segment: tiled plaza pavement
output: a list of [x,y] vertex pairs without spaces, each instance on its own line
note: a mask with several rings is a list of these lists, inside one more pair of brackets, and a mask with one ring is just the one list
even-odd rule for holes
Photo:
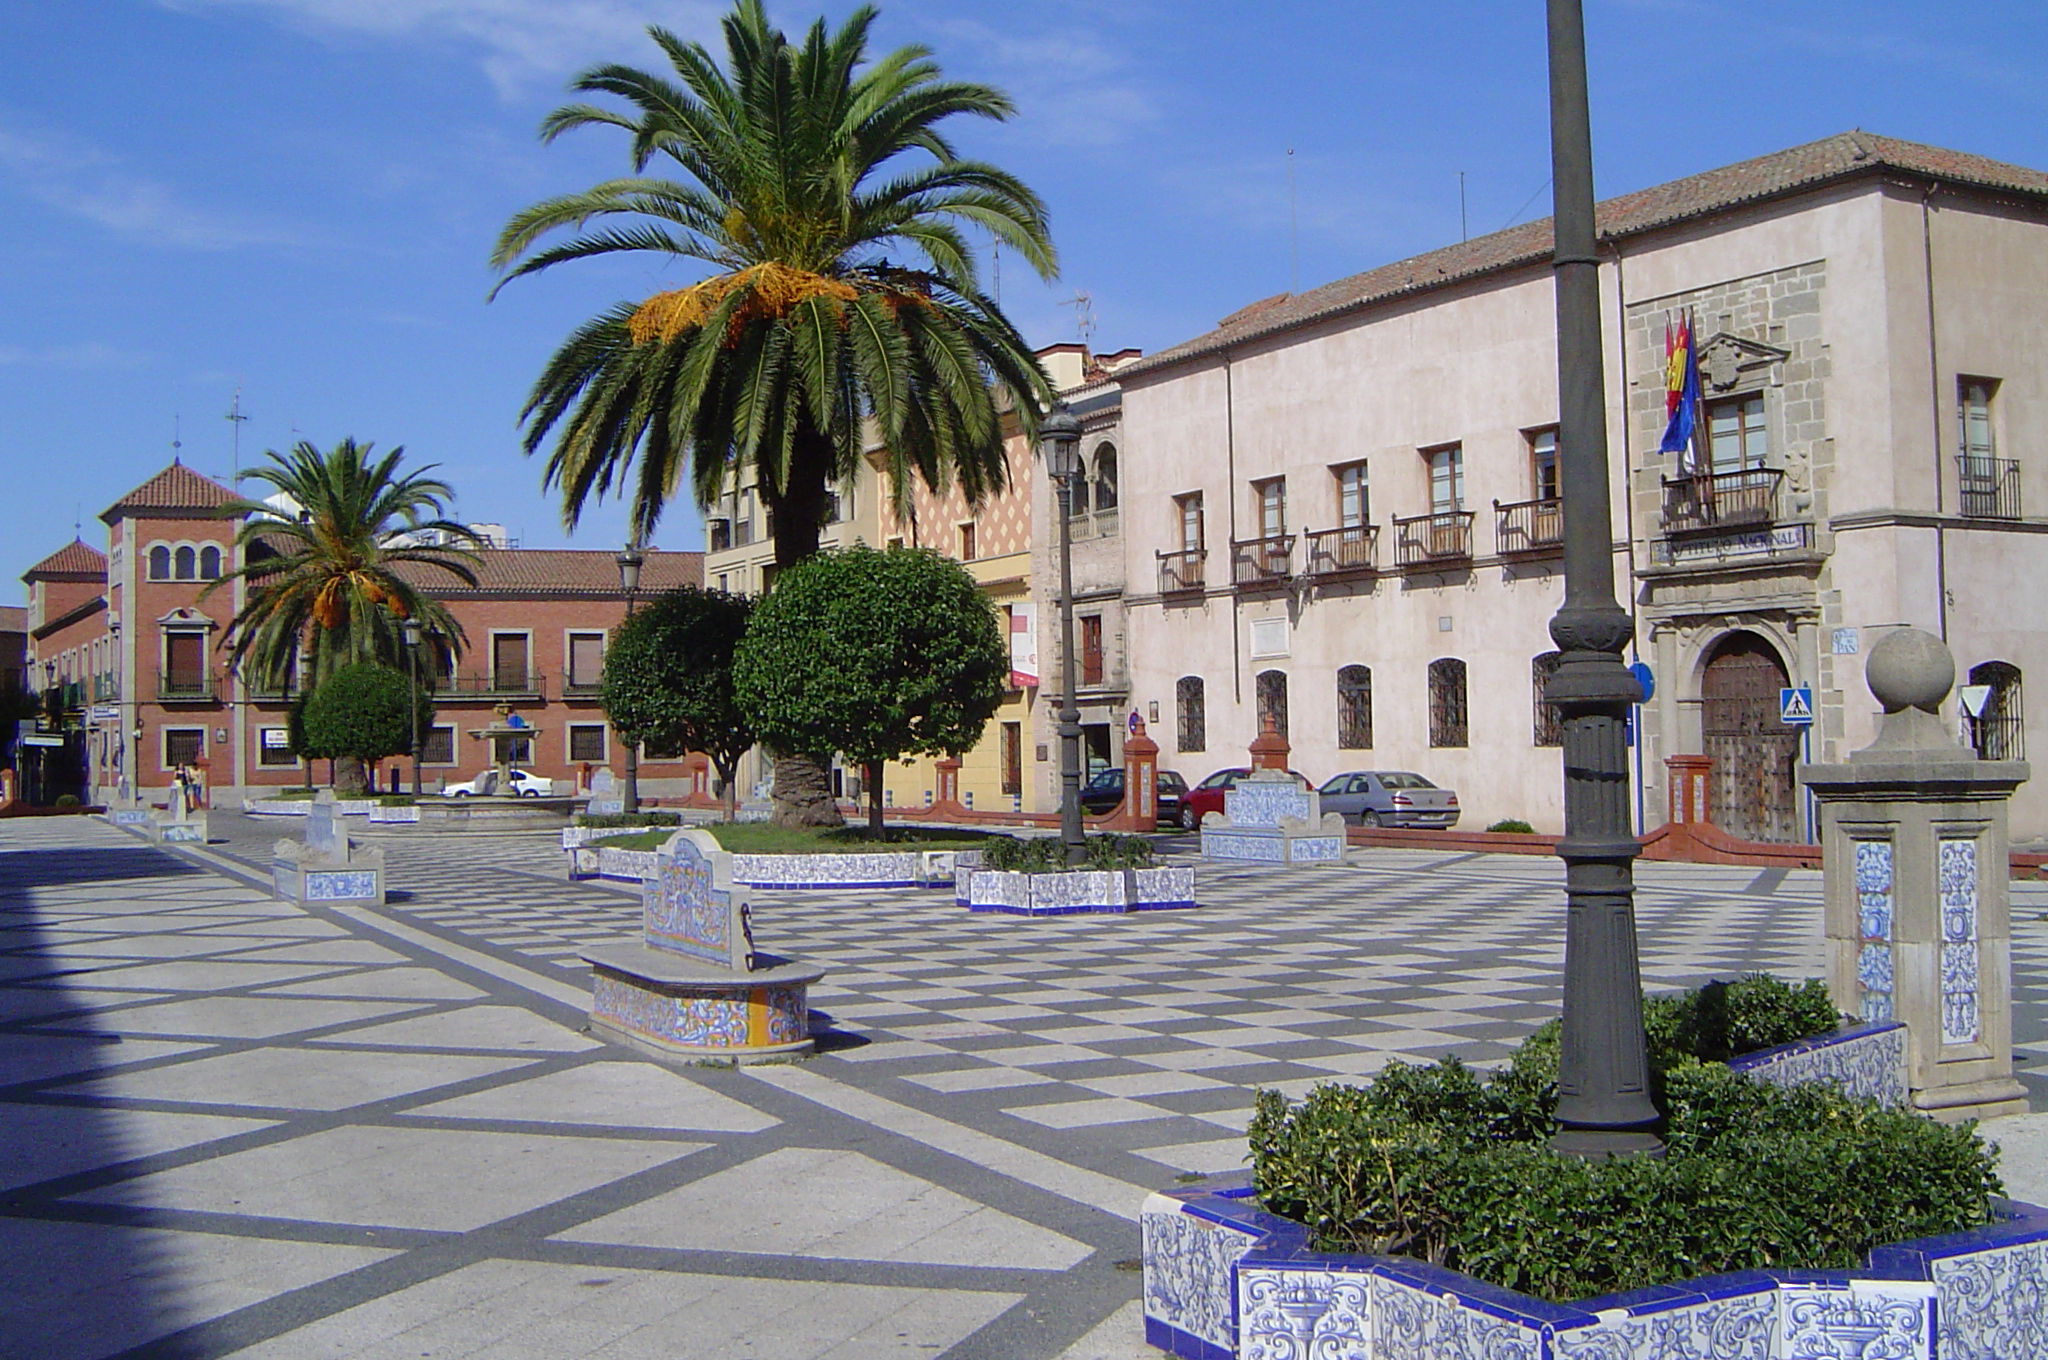
[[[1251,1090],[1368,1074],[1394,1056],[1494,1058],[1555,1009],[1561,921],[1554,860],[1362,851],[1344,869],[1202,872],[1203,909],[1102,918],[973,916],[935,892],[755,895],[762,943],[828,966],[812,1004],[832,1020],[825,1054],[804,1066],[671,1072],[583,1035],[581,947],[637,930],[637,899],[613,887],[564,884],[550,836],[387,837],[395,901],[380,911],[305,911],[94,821],[0,822],[0,1356],[327,1357],[911,1357],[1108,1360],[1137,1356],[1134,1210],[1145,1189],[1238,1163]],[[1640,906],[1646,978],[1658,986],[1762,967],[1799,977],[1819,970],[1817,874],[1645,864]],[[2048,893],[2027,886],[2016,910],[2025,1061],[2048,1061],[2048,1030],[2035,1003],[2048,976]],[[216,812],[213,854],[260,864],[271,840],[298,828]]]

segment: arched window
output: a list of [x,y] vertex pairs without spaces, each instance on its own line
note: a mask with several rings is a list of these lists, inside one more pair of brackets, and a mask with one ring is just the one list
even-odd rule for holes
[[1085,464],[1081,464],[1073,477],[1068,480],[1070,491],[1070,499],[1069,512],[1072,517],[1078,518],[1087,516],[1090,511],[1090,481]]
[[1269,717],[1275,731],[1283,738],[1288,737],[1288,681],[1285,673],[1278,670],[1268,670],[1258,674],[1255,681],[1255,698],[1260,732],[1264,731]]
[[210,580],[218,579],[221,574],[222,555],[219,547],[210,545],[200,550],[199,561],[199,572],[201,579]]
[[171,551],[168,546],[160,544],[154,546],[149,550],[148,561],[148,575],[151,580],[171,580]]
[[1203,752],[1206,748],[1205,688],[1203,679],[1198,676],[1180,677],[1176,684],[1177,751],[1182,752]]
[[1434,748],[1461,748],[1469,745],[1466,665],[1461,659],[1441,658],[1428,664],[1430,746]]
[[181,546],[176,549],[174,557],[174,571],[175,579],[182,581],[194,580],[196,576],[196,551],[190,546]]
[[1094,463],[1094,508],[1098,511],[1113,509],[1118,505],[1118,469],[1117,452],[1114,444],[1106,443],[1097,448]]
[[2020,669],[2004,661],[1989,661],[1973,666],[1968,673],[1967,684],[1987,687],[1978,714],[1970,719],[1971,742],[1981,760],[2016,760],[2024,758],[2023,701]]
[[1552,651],[1537,655],[1531,662],[1532,707],[1533,716],[1532,741],[1536,747],[1562,747],[1561,716],[1556,706],[1545,699],[1549,680],[1558,668],[1561,657],[1560,652]]
[[1337,672],[1337,712],[1338,748],[1350,750],[1370,749],[1373,744],[1371,670],[1363,665],[1346,665]]

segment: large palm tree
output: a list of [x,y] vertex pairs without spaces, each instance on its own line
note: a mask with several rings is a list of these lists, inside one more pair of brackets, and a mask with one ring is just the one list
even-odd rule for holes
[[[645,538],[687,479],[701,507],[749,472],[773,518],[776,563],[784,566],[816,551],[831,481],[853,475],[872,421],[894,497],[905,503],[913,476],[936,488],[958,483],[973,503],[1004,487],[1003,414],[1007,392],[1028,434],[1053,392],[1027,343],[980,287],[971,235],[985,232],[1050,278],[1057,270],[1043,202],[1013,175],[958,155],[938,125],[957,116],[1006,120],[1014,107],[990,86],[945,80],[927,48],[911,46],[868,60],[872,8],[857,9],[835,33],[817,20],[799,45],[771,25],[759,0],[743,0],[723,21],[725,60],[658,27],[649,30],[674,76],[618,65],[592,67],[573,88],[622,100],[625,110],[571,103],[544,120],[543,140],[589,125],[628,132],[634,174],[536,204],[511,219],[491,256],[506,281],[568,261],[617,252],[647,252],[705,267],[701,282],[615,306],[573,332],[545,366],[522,413],[529,454],[553,438],[545,473],[573,527],[588,499],[615,491],[630,498],[635,537]],[[837,821],[815,755],[777,760],[778,817],[785,821]],[[647,176],[657,158],[680,179]]]
[[[400,473],[403,447],[373,458],[373,445],[345,439],[328,452],[302,440],[285,453],[266,451],[270,463],[244,471],[241,478],[266,483],[278,493],[267,500],[239,499],[221,506],[220,515],[244,520],[236,536],[243,564],[207,586],[205,595],[238,578],[246,582],[244,602],[229,625],[230,664],[253,684],[281,687],[291,681],[308,692],[340,667],[362,660],[404,666],[403,622],[412,617],[458,652],[465,636],[453,614],[398,569],[408,564],[438,569],[454,581],[475,585],[473,547],[481,544],[472,530],[447,518],[448,484],[419,471]],[[354,770],[342,774],[343,783],[359,778]]]

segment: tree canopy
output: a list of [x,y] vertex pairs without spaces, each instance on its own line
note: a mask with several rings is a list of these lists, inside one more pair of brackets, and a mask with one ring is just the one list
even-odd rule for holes
[[606,651],[601,698],[614,727],[627,736],[665,749],[703,751],[710,757],[725,784],[730,804],[739,759],[757,740],[752,727],[735,701],[733,679],[734,657],[747,628],[753,604],[746,597],[686,585],[655,597],[616,628]]
[[414,711],[417,706],[418,732],[430,731],[434,712],[430,691],[413,685],[408,676],[388,666],[372,662],[360,662],[340,667],[294,704],[290,726],[295,752],[303,757],[335,760],[345,786],[359,782],[361,764],[411,752],[414,730]]
[[735,695],[763,740],[782,750],[824,756],[834,751],[868,769],[871,827],[881,830],[880,764],[917,755],[960,754],[975,745],[1003,698],[1009,664],[1006,643],[986,599],[965,567],[928,549],[862,547],[820,553],[781,573],[772,592],[759,602],[734,663]]

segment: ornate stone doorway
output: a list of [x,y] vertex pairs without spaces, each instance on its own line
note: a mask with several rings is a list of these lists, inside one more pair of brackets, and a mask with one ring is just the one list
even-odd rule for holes
[[1716,643],[1701,679],[1703,753],[1713,758],[1713,822],[1733,836],[1763,842],[1796,842],[1800,837],[1795,767],[1799,750],[1800,731],[1779,721],[1779,690],[1789,684],[1788,672],[1772,646],[1755,633],[1735,631]]

